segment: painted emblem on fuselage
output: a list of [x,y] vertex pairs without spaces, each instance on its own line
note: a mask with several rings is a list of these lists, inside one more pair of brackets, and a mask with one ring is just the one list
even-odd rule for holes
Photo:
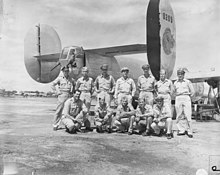
[[171,35],[171,30],[170,28],[166,28],[163,34],[163,36],[162,43],[164,52],[168,55],[170,55],[172,52],[172,48],[174,48],[175,42],[175,40],[172,34]]

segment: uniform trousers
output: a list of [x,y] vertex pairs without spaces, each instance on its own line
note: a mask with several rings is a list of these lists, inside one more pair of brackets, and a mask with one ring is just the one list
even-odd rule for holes
[[[188,131],[189,134],[192,134],[192,122],[191,118],[192,114],[191,101],[191,99],[189,95],[179,95],[181,96],[176,96],[175,102],[175,106],[177,117],[177,127],[179,131],[179,133],[185,133],[185,131]],[[182,117],[183,115],[185,116],[184,118]]]
[[133,125],[135,117],[136,116],[131,116],[128,118],[123,118],[119,120],[116,119],[114,123],[116,127],[118,127],[119,130],[124,132],[124,131],[128,130],[128,132],[132,132],[133,130]]
[[64,105],[65,101],[69,98],[69,94],[67,93],[63,93],[59,95],[58,96],[58,100],[56,110],[55,112],[53,125],[54,127],[58,127],[61,120],[62,112]]

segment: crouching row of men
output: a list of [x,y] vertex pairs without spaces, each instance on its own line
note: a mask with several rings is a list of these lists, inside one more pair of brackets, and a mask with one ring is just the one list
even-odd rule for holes
[[[100,97],[98,103],[95,108],[95,121],[96,131],[99,133],[106,131],[110,133],[112,132],[112,128],[118,132],[122,133],[128,131],[129,135],[136,133],[141,134],[145,136],[152,134],[159,136],[166,131],[167,137],[169,139],[173,138],[172,129],[172,121],[170,107],[163,104],[163,97],[159,96],[155,99],[157,103],[153,106],[146,104],[144,99],[139,99],[139,104],[136,110],[134,110],[133,106],[129,103],[127,98],[125,97],[122,98],[121,103],[117,108],[116,114],[114,117],[113,111],[107,104],[104,98]],[[86,128],[90,128],[90,122],[87,117],[88,111],[85,105],[79,98],[81,93],[78,89],[72,98],[68,99],[65,104],[63,110],[62,121],[66,128],[67,132],[71,133],[75,133],[80,130],[83,124]]]

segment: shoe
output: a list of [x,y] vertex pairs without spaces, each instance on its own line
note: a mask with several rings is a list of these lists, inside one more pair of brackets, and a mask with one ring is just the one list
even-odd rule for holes
[[72,134],[77,134],[77,133],[76,129],[71,129],[73,130],[69,133]]
[[190,138],[193,138],[193,135],[191,134],[186,135]]
[[171,137],[174,138],[173,132],[172,134],[171,132]]
[[107,128],[107,132],[109,133],[112,133],[112,128]]
[[101,127],[97,127],[96,130],[97,133],[103,133],[103,129],[102,131]]
[[150,134],[150,132],[148,131],[146,131],[142,133],[142,136],[149,136]]
[[84,129],[90,132],[94,131],[93,130],[91,127],[87,127]]
[[181,133],[183,132],[178,132],[177,135],[180,136],[185,135],[185,132]]
[[171,134],[167,134],[167,139],[171,139],[172,138]]
[[132,135],[133,134],[130,130],[128,133],[128,135]]
[[162,136],[161,133],[157,134],[158,133],[153,133],[152,136],[162,137],[160,136]]
[[125,131],[119,130],[117,130],[117,133],[125,133]]
[[185,132],[186,134],[189,138],[193,138],[193,135],[188,133],[187,131]]
[[53,127],[53,131],[57,131],[59,126],[58,125],[54,125]]

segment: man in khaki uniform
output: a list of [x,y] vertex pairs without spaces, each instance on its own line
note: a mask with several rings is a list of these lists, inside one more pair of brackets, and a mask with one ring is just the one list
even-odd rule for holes
[[118,132],[122,132],[123,134],[127,129],[128,131],[128,135],[132,135],[133,131],[133,125],[135,116],[135,111],[133,107],[129,102],[128,104],[128,100],[126,96],[125,95],[122,99],[121,106],[120,104],[117,108],[116,117],[116,119],[114,123],[117,128],[118,128]]
[[109,75],[108,72],[108,65],[106,64],[104,64],[100,67],[102,71],[102,74],[97,77],[94,83],[95,89],[95,90],[97,93],[97,103],[101,96],[105,98],[105,101],[110,108],[112,98],[112,94],[114,93],[115,80],[114,80],[113,76]]
[[166,104],[164,104],[164,100],[162,96],[157,96],[155,99],[157,103],[153,106],[154,117],[153,122],[151,125],[152,129],[154,130],[155,134],[159,136],[164,132],[161,132],[165,129],[166,129],[167,139],[171,139],[173,137],[172,128],[172,124],[171,111],[170,107]]
[[83,123],[86,119],[87,109],[84,103],[79,99],[81,92],[77,90],[76,91],[73,97],[69,99],[65,102],[63,111],[62,116],[62,121],[66,128],[66,131],[70,133],[76,133],[77,130],[81,130],[80,129]]
[[144,98],[140,99],[139,98],[139,103],[136,110],[136,115],[134,124],[134,128],[137,128],[140,134],[141,132],[143,136],[146,136],[150,134],[150,127],[152,123],[153,117],[153,110],[151,105],[145,103],[145,102]]
[[128,77],[129,69],[126,67],[125,67],[121,69],[122,77],[120,78],[116,81],[115,94],[114,96],[117,101],[118,105],[121,104],[122,98],[125,97],[127,98],[129,104],[133,103],[132,102],[132,98],[134,97],[136,89],[136,84],[135,86],[134,80]]
[[139,92],[140,92],[139,94],[139,98],[144,98],[147,104],[151,104],[149,105],[153,106],[154,94],[154,90],[155,82],[156,82],[154,77],[152,75],[151,76],[149,72],[150,66],[147,64],[146,64],[142,66],[142,68],[144,72],[144,74],[139,77],[138,80],[137,84]]
[[[191,138],[193,137],[192,132],[192,123],[191,118],[192,114],[191,103],[191,97],[193,97],[194,93],[194,89],[192,84],[191,81],[184,78],[185,74],[185,72],[184,68],[179,68],[177,71],[178,81],[177,79],[174,83],[174,92],[176,96],[175,101],[175,106],[177,117],[177,127],[179,131],[177,135],[185,135],[186,132],[189,138]],[[182,122],[185,120],[187,122]]]
[[96,131],[99,133],[103,133],[101,132],[107,131],[109,133],[113,132],[112,131],[112,119],[113,113],[112,111],[105,101],[105,100],[104,96],[100,96],[99,98],[99,102],[98,103],[95,107],[95,119]]
[[85,104],[88,110],[89,113],[91,102],[91,96],[93,92],[93,80],[92,78],[88,76],[88,72],[89,72],[87,67],[83,67],[81,71],[82,73],[82,77],[77,80],[76,84],[76,88],[74,89],[82,91],[81,92],[80,98]]
[[155,89],[158,96],[162,96],[164,100],[164,104],[166,104],[171,107],[171,96],[173,92],[173,85],[172,81],[166,78],[166,71],[163,69],[161,69],[160,74],[160,79],[159,81],[155,83]]
[[68,67],[64,67],[61,69],[63,73],[64,74],[59,77],[53,82],[51,87],[53,91],[55,91],[58,96],[58,102],[56,110],[54,117],[53,129],[56,130],[58,129],[61,117],[64,104],[67,99],[74,93],[75,81],[74,79],[69,76],[69,71]]

